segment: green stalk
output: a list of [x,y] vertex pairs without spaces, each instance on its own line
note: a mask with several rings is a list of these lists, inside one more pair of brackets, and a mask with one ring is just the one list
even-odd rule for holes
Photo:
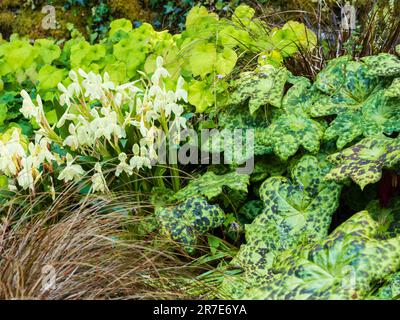
[[[180,188],[179,170],[177,164],[170,164],[170,169],[171,179],[172,185],[174,192],[178,192]],[[169,140],[169,130],[166,123],[164,116],[164,114],[160,120],[160,122],[166,135],[168,138]]]

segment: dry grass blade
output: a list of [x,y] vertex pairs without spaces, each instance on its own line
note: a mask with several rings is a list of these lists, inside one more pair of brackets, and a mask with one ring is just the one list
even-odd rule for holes
[[[167,244],[158,250],[151,243],[152,239],[139,240],[125,237],[125,226],[137,223],[139,217],[125,216],[117,212],[121,207],[121,203],[117,202],[87,199],[78,205],[71,205],[71,199],[65,197],[67,201],[60,201],[50,209],[30,217],[18,218],[11,214],[3,217],[0,226],[0,299],[153,299],[188,298],[175,284],[176,289],[172,290],[170,284],[177,276],[191,278],[191,270],[188,264],[188,259],[183,259],[171,250],[172,246]],[[114,213],[99,214],[98,210],[111,212],[114,206]],[[157,287],[149,285],[154,282],[158,284]]]

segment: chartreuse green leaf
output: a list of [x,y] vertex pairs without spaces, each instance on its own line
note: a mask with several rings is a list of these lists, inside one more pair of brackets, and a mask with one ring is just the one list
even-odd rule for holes
[[190,85],[188,91],[188,99],[189,103],[195,106],[198,113],[202,113],[209,107],[213,105],[215,98],[209,86],[205,80],[199,81],[193,80]]
[[233,172],[227,174],[221,175],[217,175],[211,171],[209,171],[198,178],[191,181],[187,186],[180,190],[175,194],[175,199],[179,200],[183,200],[195,196],[204,196],[211,199],[217,196],[222,193],[224,186],[234,190],[241,191],[247,194],[247,189],[249,182],[249,176],[245,174],[240,174]]
[[36,40],[35,41],[34,46],[38,51],[39,56],[40,56],[43,61],[44,64],[50,64],[55,60],[59,58],[61,54],[61,50],[59,46],[55,44],[53,40],[43,39],[38,39]]
[[279,108],[281,107],[285,84],[288,78],[288,71],[284,68],[276,68],[270,65],[265,65],[260,68],[260,70],[251,72],[243,72],[235,84],[235,89],[230,96],[229,103],[234,104],[242,103],[249,99],[249,108],[251,115],[255,112],[263,105],[269,104],[275,107]]
[[362,58],[362,59],[368,67],[369,74],[376,76],[393,76],[400,75],[400,59],[396,56],[391,54],[385,53],[381,53],[374,56],[370,56]]
[[381,178],[383,168],[391,168],[400,161],[400,140],[389,138],[382,136],[375,136],[366,138],[354,145],[337,153],[328,156],[328,160],[332,162],[335,166],[328,174],[326,178],[340,182],[350,178],[363,189],[366,185],[378,182]]
[[131,31],[133,27],[131,21],[127,19],[118,19],[111,22],[110,27],[109,35],[110,37],[114,35],[116,32],[121,31],[127,32]]
[[4,63],[8,68],[2,67],[9,70],[10,72],[25,68],[29,68],[33,64],[37,54],[33,46],[29,44],[29,42],[22,40],[13,40],[3,45],[4,53],[3,51],[4,56],[3,57]]
[[249,276],[255,272],[259,278],[268,273],[268,269],[280,252],[298,245],[304,242],[321,239],[326,236],[331,220],[332,215],[338,206],[341,187],[334,182],[324,180],[323,178],[328,168],[325,163],[312,156],[306,155],[301,158],[291,171],[291,179],[279,176],[270,177],[262,185],[260,189],[260,197],[264,204],[263,212],[257,216],[251,224],[246,226],[246,244],[242,245],[238,254],[232,264],[241,266],[245,271],[250,273],[245,276]]
[[164,232],[174,240],[180,243],[188,252],[192,252],[194,250],[193,246],[196,244],[198,236],[206,233],[211,230],[220,226],[224,221],[225,214],[218,205],[209,205],[204,197],[191,197],[184,202],[174,207],[161,207],[156,210],[156,215],[161,225]]
[[270,270],[270,275],[261,286],[251,288],[243,295],[243,299],[362,299],[368,297],[373,284],[386,278],[400,267],[400,236],[384,240],[377,239],[376,235],[379,229],[377,222],[373,220],[368,211],[363,211],[354,215],[340,226],[330,235],[325,239],[287,251],[278,256]]
[[203,42],[195,44],[191,50],[191,55],[189,59],[190,68],[194,76],[200,76],[203,78],[208,74],[212,72],[217,61],[217,57],[216,48],[215,44],[211,43]]
[[307,28],[304,24],[294,21],[289,21],[280,29],[275,29],[271,31],[270,37],[267,42],[267,49],[272,50],[279,50],[284,57],[288,57],[301,50],[302,49],[311,50],[316,46],[317,42],[317,38],[314,32]]
[[52,89],[57,87],[58,83],[62,82],[65,78],[68,72],[64,69],[59,69],[56,67],[49,65],[47,65],[40,69],[38,76],[39,85],[37,86],[39,90],[47,90]]
[[270,125],[269,130],[271,144],[274,152],[280,159],[285,160],[294,155],[301,146],[311,153],[317,153],[319,149],[321,140],[323,136],[324,132],[322,125],[310,118],[302,112],[296,113],[286,113],[282,115]]

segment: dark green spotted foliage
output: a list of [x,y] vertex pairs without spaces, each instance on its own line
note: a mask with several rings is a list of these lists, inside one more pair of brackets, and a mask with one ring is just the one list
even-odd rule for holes
[[[219,130],[210,133],[210,135],[202,145],[202,151],[214,153],[224,152],[231,159],[233,163],[241,164],[254,155],[264,155],[272,152],[272,148],[269,136],[268,126],[269,124],[267,117],[263,117],[258,114],[250,115],[250,113],[239,108],[234,108],[228,112],[219,113],[218,120]],[[235,130],[241,130],[239,140],[235,135]],[[251,139],[255,142],[252,145],[247,139]],[[246,130],[252,130],[251,132]]]
[[236,81],[235,88],[230,97],[229,102],[231,104],[238,104],[249,100],[249,110],[252,115],[255,112],[263,105],[269,104],[280,109],[285,85],[288,78],[288,71],[284,68],[276,68],[270,65],[265,65],[258,70],[251,72],[245,72],[241,74],[240,79]]
[[164,232],[174,240],[178,242],[189,252],[194,251],[193,246],[196,244],[198,236],[206,233],[211,230],[220,226],[224,221],[225,214],[218,205],[210,205],[204,197],[193,197],[176,206],[172,207],[164,207],[156,209],[156,216],[161,225]]
[[315,239],[320,239],[326,236],[333,212],[337,209],[341,187],[334,182],[325,182],[323,178],[328,168],[312,156],[303,156],[291,170],[292,180],[282,177],[271,177],[264,182],[260,190],[260,197],[264,204],[264,209],[251,224],[246,225],[246,244],[242,245],[232,264],[237,265],[246,270],[248,278],[255,273],[257,278],[265,276],[268,272],[268,268],[280,252]]
[[389,138],[382,136],[377,136],[366,138],[352,146],[337,153],[328,156],[328,160],[336,166],[328,173],[327,178],[338,182],[342,182],[349,178],[359,185],[363,189],[366,185],[377,182],[381,179],[383,168],[391,168],[400,161],[400,140]]
[[178,191],[175,195],[175,199],[180,200],[184,200],[196,196],[204,196],[211,199],[217,196],[222,193],[224,186],[229,188],[235,190],[247,193],[247,189],[249,182],[249,175],[233,172],[223,175],[216,175],[214,172],[210,171],[196,179],[191,181],[186,187]]
[[356,61],[351,61],[349,57],[342,57],[330,61],[327,67],[317,75],[317,79],[314,85],[325,94],[318,99],[310,109],[310,114],[314,117],[338,115],[330,124],[329,127],[325,132],[325,139],[330,140],[337,140],[337,147],[341,149],[361,135],[365,137],[382,133],[391,134],[400,130],[400,100],[395,98],[393,92],[384,89],[384,84],[378,77],[376,73],[371,74],[371,70],[370,66],[364,63]]
[[368,297],[372,299],[395,300],[399,300],[400,298],[400,272],[398,272],[391,275],[382,287],[379,288],[378,292],[370,297]]
[[280,159],[285,160],[294,155],[301,146],[307,151],[311,153],[318,153],[320,146],[320,141],[322,138],[324,133],[323,126],[319,123],[311,119],[307,116],[299,112],[300,113],[290,113],[284,114],[271,124],[269,128],[271,142],[274,152]]
[[326,239],[282,253],[274,262],[263,285],[249,289],[243,296],[244,299],[361,299],[367,297],[372,289],[372,285],[377,281],[384,280],[387,275],[396,271],[400,266],[400,236],[385,240],[376,239],[378,224],[372,218],[366,210],[356,214],[340,226],[330,235]]
[[385,96],[392,98],[400,98],[400,78],[395,78],[392,83],[385,91]]
[[375,56],[368,56],[361,59],[367,64],[369,74],[379,76],[395,76],[400,75],[400,60],[397,56],[390,54],[386,53],[382,53]]

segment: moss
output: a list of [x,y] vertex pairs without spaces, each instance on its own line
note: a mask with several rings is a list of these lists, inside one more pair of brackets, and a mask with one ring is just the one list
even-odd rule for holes
[[0,12],[0,33],[4,36],[2,37],[8,38],[12,32],[12,24],[15,18],[13,13],[9,12]]
[[[88,36],[88,32],[87,28],[92,17],[91,7],[76,6],[66,10],[64,8],[65,1],[52,1],[56,11],[56,19],[57,25],[56,29],[49,29],[47,30],[42,28],[42,22],[46,14],[42,13],[41,8],[49,2],[45,0],[33,0],[36,9],[32,10],[28,0],[0,0],[0,31],[7,39],[11,33],[17,33],[21,35],[26,35],[33,39],[38,38],[51,37],[59,39],[69,38],[69,32],[66,25],[71,22],[83,35]],[[123,0],[108,0],[108,4],[110,8],[113,18],[127,18],[131,20],[151,21],[153,18],[153,13],[148,9],[148,5],[142,1],[138,0],[127,1]]]
[[86,35],[86,24],[87,18],[90,13],[89,9],[77,11],[79,13],[75,15],[73,10],[64,11],[61,7],[56,7],[56,29],[42,29],[42,22],[46,14],[41,13],[41,11],[26,9],[20,10],[18,11],[12,24],[12,32],[23,35],[27,35],[31,38],[35,38],[52,37],[60,39],[69,37],[69,32],[67,28],[67,23],[73,23],[79,31]]
[[148,1],[132,0],[128,1],[124,0],[108,0],[108,4],[111,9],[111,12],[114,18],[126,18],[131,20],[150,21],[153,19],[153,14],[150,10],[148,5]]

